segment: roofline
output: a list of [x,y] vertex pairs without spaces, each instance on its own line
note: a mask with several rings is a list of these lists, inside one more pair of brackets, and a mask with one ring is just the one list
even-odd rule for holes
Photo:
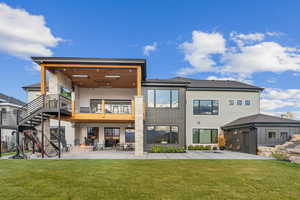
[[237,88],[223,87],[189,87],[188,85],[187,90],[190,91],[242,91],[257,92],[261,92],[265,89],[263,88],[244,88],[240,87],[242,88],[236,87]]
[[253,122],[249,123],[246,123],[234,125],[225,126],[227,125],[221,127],[221,129],[226,130],[241,128],[256,127],[266,127],[264,126],[269,125],[275,127],[300,127],[300,122]]
[[187,84],[182,82],[154,82],[144,81],[143,83],[142,81],[142,86],[145,87],[157,86],[160,87],[169,87],[167,86],[172,87],[187,87]]
[[142,76],[144,81],[146,78],[146,59],[138,59],[118,58],[92,58],[72,57],[31,57],[31,58],[35,63],[40,64],[45,64],[49,63],[56,64],[63,64],[61,63],[70,64],[70,63],[77,64],[102,64],[121,65],[135,65],[137,64],[142,66]]

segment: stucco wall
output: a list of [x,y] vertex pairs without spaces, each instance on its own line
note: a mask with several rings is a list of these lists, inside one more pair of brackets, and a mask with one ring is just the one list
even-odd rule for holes
[[28,103],[32,101],[41,95],[40,91],[28,91],[27,94],[27,101]]
[[[259,113],[260,109],[260,93],[256,92],[246,92],[224,91],[186,91],[186,137],[187,145],[192,144],[192,128],[198,128],[219,129],[220,134],[220,127],[227,123],[242,117]],[[193,100],[219,100],[219,115],[193,115]],[[243,100],[243,106],[236,105],[236,100]],[[244,103],[245,100],[251,100],[251,105],[247,106]],[[229,104],[229,100],[235,100],[235,105],[231,106]]]
[[[80,107],[89,107],[90,105],[90,99],[116,99],[133,100],[136,93],[136,89],[134,88],[82,88],[80,87],[76,90],[78,90],[78,94],[76,94],[76,100],[78,101],[79,98],[79,104],[75,104]],[[79,111],[78,106],[77,108]]]
[[50,72],[48,73],[49,77],[49,94],[59,94],[60,92],[60,87],[63,87],[69,89],[71,92],[72,90],[72,83],[70,79],[62,73],[61,72],[57,72],[53,73]]

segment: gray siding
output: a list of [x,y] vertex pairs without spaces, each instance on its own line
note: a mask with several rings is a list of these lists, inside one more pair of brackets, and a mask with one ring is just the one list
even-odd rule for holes
[[241,128],[243,129],[238,129],[226,130],[225,133],[226,149],[234,151],[244,152],[245,153],[256,154],[257,148],[257,129],[253,128]]
[[[178,126],[179,131],[178,140],[178,146],[185,146],[185,94],[186,91],[185,88],[175,87],[149,87],[143,86],[143,93],[145,105],[146,113],[146,118],[144,122],[145,127],[144,132],[146,135],[146,126],[149,125],[173,125]],[[178,89],[179,91],[179,108],[148,108],[147,105],[148,101],[148,97],[147,92],[150,89]],[[145,151],[149,151],[152,145],[147,145],[146,141],[144,141],[144,145]]]
[[[287,139],[285,138],[280,137],[280,133],[283,132],[287,132],[288,134],[288,138],[292,136],[294,134],[300,133],[300,128],[292,127],[257,127],[258,131],[257,138],[258,146],[274,146],[280,144],[281,144],[287,141]],[[276,137],[273,139],[268,138],[268,132],[274,132],[276,133]]]

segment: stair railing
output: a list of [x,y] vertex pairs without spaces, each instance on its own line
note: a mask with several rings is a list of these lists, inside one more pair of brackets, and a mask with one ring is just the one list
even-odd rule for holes
[[18,109],[18,120],[17,118],[18,123],[31,115],[35,112],[43,108],[44,107],[45,99],[45,95],[41,95],[35,99],[27,104]]

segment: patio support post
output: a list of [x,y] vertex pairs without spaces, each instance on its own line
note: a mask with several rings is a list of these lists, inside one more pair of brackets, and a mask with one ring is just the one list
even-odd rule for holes
[[41,71],[40,69],[41,77],[41,93],[42,95],[46,94],[46,86],[47,88],[46,83],[46,66],[42,64],[40,66]]
[[42,158],[44,158],[44,149],[45,151],[44,144],[44,116],[42,111],[41,116],[41,127],[42,131],[41,129],[42,133]]
[[[1,127],[0,130],[0,159],[2,156],[2,138]],[[1,114],[1,113],[0,112],[0,114]]]
[[31,132],[33,140],[32,143],[32,154],[36,153],[35,152],[35,145],[34,136],[32,135],[34,135],[32,123],[32,119],[30,122],[30,124]]
[[19,157],[20,156],[19,145],[19,110],[17,110],[17,115],[16,120],[17,118],[17,123],[16,138],[16,144],[17,148],[16,149],[16,153],[15,157]]
[[135,134],[135,155],[138,156],[142,156],[144,152],[143,146],[144,141],[143,134],[143,97],[141,96],[135,96]]
[[[1,126],[0,129],[0,159],[2,156],[2,139]],[[2,111],[0,111],[0,125],[2,125]]]
[[58,95],[58,146],[59,150],[58,154],[58,158],[61,158],[61,116],[60,101],[60,95]]

